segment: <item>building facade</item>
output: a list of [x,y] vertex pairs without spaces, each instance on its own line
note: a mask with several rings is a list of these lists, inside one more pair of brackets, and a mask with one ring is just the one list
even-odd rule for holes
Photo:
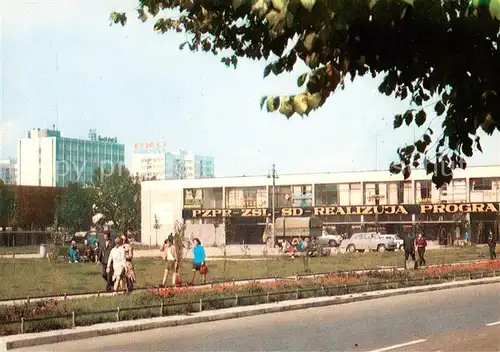
[[147,180],[166,180],[187,179],[210,178],[214,178],[214,158],[205,156],[188,154],[187,152],[182,150],[177,153],[168,152],[166,142],[146,142],[135,144],[132,159],[132,174]]
[[92,177],[95,169],[100,168],[108,171],[118,164],[123,165],[125,160],[125,148],[123,144],[119,144],[116,137],[112,138],[99,136],[95,130],[89,130],[88,140],[62,137],[60,131],[53,129],[33,129],[28,132],[27,138],[21,139],[18,143],[18,184],[22,185],[37,186],[64,187],[73,182],[88,184],[92,182]]
[[424,170],[414,170],[410,179],[403,181],[401,176],[392,175],[387,171],[312,174],[280,175],[273,190],[272,180],[267,177],[244,177],[146,182],[142,183],[142,236],[154,231],[154,218],[160,219],[162,236],[171,232],[176,221],[182,221],[189,226],[211,225],[216,228],[224,224],[226,233],[231,229],[236,243],[262,243],[266,229],[272,218],[272,199],[275,205],[276,231],[285,237],[287,229],[299,226],[311,226],[307,219],[314,218],[319,226],[332,228],[339,233],[349,236],[356,232],[368,230],[402,234],[422,230],[429,238],[449,245],[469,231],[474,242],[484,242],[490,230],[497,234],[498,218],[500,211],[500,166],[485,167],[470,167],[465,170],[455,170],[453,182],[438,190]]
[[15,185],[17,182],[17,160],[14,158],[7,158],[5,159],[0,159],[0,180],[1,180],[6,184]]

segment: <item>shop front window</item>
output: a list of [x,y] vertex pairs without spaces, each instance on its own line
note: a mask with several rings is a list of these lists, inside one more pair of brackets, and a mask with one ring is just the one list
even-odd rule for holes
[[184,189],[184,208],[202,208],[203,206],[203,189]]
[[481,178],[477,179],[471,179],[470,182],[471,191],[491,191],[493,188],[493,179],[491,178]]
[[365,200],[364,204],[370,205],[374,205],[387,204],[386,194],[387,192],[387,185],[384,183],[365,183],[364,186],[364,190]]
[[275,190],[273,195],[273,189],[271,185],[269,188],[269,206],[271,206],[273,197],[274,197],[275,205],[276,208],[289,207],[291,207],[293,203],[292,202],[292,186],[275,186]]
[[339,205],[339,199],[338,184],[316,184],[315,187],[315,205]]
[[417,204],[418,203],[431,203],[432,201],[432,181],[428,180],[429,181],[425,180],[426,181],[417,181],[416,184],[416,192],[415,196]]
[[230,188],[226,189],[226,207],[235,209],[236,208],[267,208],[266,187],[245,187],[243,188]]
[[292,206],[297,207],[308,207],[312,206],[312,185],[294,185],[292,188]]

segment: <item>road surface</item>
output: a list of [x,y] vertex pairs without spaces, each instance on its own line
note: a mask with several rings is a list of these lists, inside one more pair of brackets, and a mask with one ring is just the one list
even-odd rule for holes
[[23,349],[17,351],[70,351],[74,352],[95,351],[249,351],[268,350],[291,351],[494,351],[500,351],[500,283],[393,297],[341,305],[265,315],[179,327],[167,328],[63,343]]

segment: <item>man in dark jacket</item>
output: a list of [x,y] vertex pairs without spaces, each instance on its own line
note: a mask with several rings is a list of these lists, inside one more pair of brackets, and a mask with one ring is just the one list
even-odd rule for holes
[[496,260],[497,256],[496,255],[496,244],[497,246],[496,239],[495,241],[493,234],[492,236],[491,232],[488,241],[488,245],[490,253],[490,256],[491,260]]
[[415,239],[413,235],[409,234],[405,237],[404,241],[405,261],[409,261],[408,260],[410,256],[414,262],[416,261],[415,250]]
[[103,277],[107,284],[106,287],[106,291],[111,291],[113,287],[113,283],[112,279],[113,275],[112,268],[109,273],[106,272],[108,261],[113,245],[110,237],[110,233],[107,231],[103,232],[104,242],[102,246],[100,246],[99,260],[101,273]]

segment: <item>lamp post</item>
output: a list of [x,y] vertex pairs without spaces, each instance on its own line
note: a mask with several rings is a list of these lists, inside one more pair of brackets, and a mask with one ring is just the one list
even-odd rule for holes
[[272,178],[272,215],[272,237],[271,235],[272,242],[273,248],[274,246],[276,241],[275,222],[275,214],[276,208],[275,199],[276,193],[275,195],[276,178],[278,178],[276,171],[275,164],[273,164],[272,167],[271,174],[268,175],[268,178]]

